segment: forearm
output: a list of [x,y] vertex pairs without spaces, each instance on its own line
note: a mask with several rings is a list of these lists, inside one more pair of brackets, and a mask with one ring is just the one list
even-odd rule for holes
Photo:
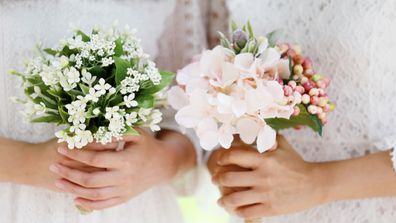
[[162,130],[156,137],[168,146],[164,147],[167,149],[166,154],[171,159],[175,169],[172,174],[171,178],[184,173],[197,165],[197,155],[194,146],[188,137],[178,132],[170,130]]
[[319,182],[324,190],[324,201],[329,202],[339,200],[344,200],[377,197],[392,196],[396,196],[396,174],[393,169],[390,157],[389,152],[382,152],[358,158],[348,160],[331,162],[318,164],[316,170],[317,177],[322,179]]
[[30,163],[30,158],[31,160],[33,154],[31,150],[32,144],[27,143],[8,139],[0,138],[0,182],[26,183],[27,179],[29,176],[29,168],[27,168],[27,164]]

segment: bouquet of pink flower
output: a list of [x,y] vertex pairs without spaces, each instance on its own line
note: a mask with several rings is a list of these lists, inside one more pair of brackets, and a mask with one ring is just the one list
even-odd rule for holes
[[303,126],[308,126],[321,135],[323,126],[327,121],[326,114],[335,107],[329,100],[325,90],[329,84],[330,80],[314,71],[311,60],[302,55],[300,47],[282,43],[277,43],[278,32],[273,32],[265,36],[255,36],[249,23],[240,30],[233,22],[232,27],[232,39],[228,40],[221,32],[221,44],[210,50],[206,50],[192,62],[179,71],[176,78],[178,85],[171,88],[168,93],[169,104],[177,111],[175,118],[178,124],[186,128],[194,129],[204,149],[210,150],[220,146],[226,148],[230,148],[235,136],[239,135],[240,139],[247,144],[255,143],[259,152],[263,152],[273,147],[276,142],[276,134],[278,130]]

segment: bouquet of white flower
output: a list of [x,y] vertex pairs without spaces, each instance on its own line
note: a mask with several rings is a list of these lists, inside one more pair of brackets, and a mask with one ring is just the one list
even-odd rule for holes
[[37,47],[38,56],[26,63],[24,72],[10,71],[22,79],[26,99],[15,99],[25,105],[24,115],[31,121],[37,123],[54,123],[64,126],[56,135],[60,142],[67,142],[69,148],[81,148],[94,141],[104,144],[111,142],[113,138],[120,140],[124,134],[138,134],[134,127],[138,126],[149,127],[153,132],[160,129],[158,125],[162,119],[162,114],[158,108],[164,98],[162,92],[173,80],[174,74],[169,72],[159,72],[155,65],[143,51],[140,45],[140,40],[135,36],[135,32],[127,28],[123,31],[119,31],[114,27],[106,31],[100,28],[94,28],[89,36],[78,29],[71,38],[60,41],[57,47],[45,49]]

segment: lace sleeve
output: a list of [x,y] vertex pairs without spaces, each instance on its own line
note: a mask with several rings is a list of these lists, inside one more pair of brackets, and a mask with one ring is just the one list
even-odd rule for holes
[[394,170],[396,171],[396,135],[391,135],[393,136],[389,136],[377,141],[374,145],[379,150],[387,150],[391,149],[392,150],[390,153],[393,165]]

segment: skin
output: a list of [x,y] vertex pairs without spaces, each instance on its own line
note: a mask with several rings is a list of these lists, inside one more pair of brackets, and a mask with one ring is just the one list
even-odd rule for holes
[[[279,136],[277,149],[263,154],[258,153],[248,146],[237,146],[229,150],[221,149],[213,153],[208,162],[208,166],[213,176],[213,182],[219,186],[222,191],[229,190],[219,200],[219,204],[228,211],[241,217],[247,219],[269,216],[283,215],[300,211],[326,203],[341,200],[359,199],[375,197],[396,196],[396,177],[388,152],[381,152],[358,158],[346,160],[317,163],[306,162],[301,157],[283,137]],[[231,166],[240,166],[237,171],[226,169]]]
[[70,193],[76,195],[75,204],[86,211],[103,209],[123,203],[154,186],[166,182],[192,168],[196,165],[196,156],[194,147],[187,137],[175,131],[162,130],[156,138],[142,131],[140,136],[127,136],[123,138],[126,142],[125,149],[121,151],[114,151],[118,143],[111,143],[104,146],[100,144],[91,144],[81,150],[68,150],[65,144],[58,144],[55,139],[47,142],[35,144],[0,138],[0,182],[9,182],[45,188],[55,191]]
[[55,183],[56,187],[65,192],[74,194],[77,198],[75,200],[76,205],[86,210],[98,210],[108,208],[125,202],[145,191],[157,185],[168,182],[176,176],[188,170],[196,165],[195,151],[193,146],[189,140],[183,135],[179,133],[171,131],[164,131],[159,134],[157,138],[141,130],[139,136],[127,136],[123,138],[126,143],[124,150],[120,151],[110,150],[69,150],[63,146],[58,149],[59,153],[72,160],[86,164],[86,165],[103,169],[98,171],[92,172],[74,168],[58,162],[50,166],[50,170],[60,177]]

